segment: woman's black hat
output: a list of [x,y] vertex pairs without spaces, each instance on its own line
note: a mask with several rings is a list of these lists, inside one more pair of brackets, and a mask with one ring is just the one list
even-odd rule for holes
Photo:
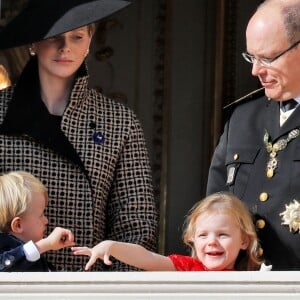
[[0,49],[5,49],[28,44],[58,35],[63,33],[92,23],[100,20],[125,7],[131,3],[123,0],[29,0],[28,5],[7,25],[0,31]]

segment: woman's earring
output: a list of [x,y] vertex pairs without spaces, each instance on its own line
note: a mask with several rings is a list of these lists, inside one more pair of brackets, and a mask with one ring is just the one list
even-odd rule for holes
[[31,48],[33,47],[29,47],[29,52],[31,56],[35,56],[36,54],[34,50]]
[[89,53],[89,47],[86,52],[85,58]]

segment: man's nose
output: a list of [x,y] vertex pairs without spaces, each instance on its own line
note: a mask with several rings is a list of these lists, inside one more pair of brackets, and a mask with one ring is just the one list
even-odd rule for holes
[[263,70],[265,70],[265,66],[261,64],[262,63],[258,60],[254,59],[252,66],[252,74],[253,76],[257,76],[260,75]]

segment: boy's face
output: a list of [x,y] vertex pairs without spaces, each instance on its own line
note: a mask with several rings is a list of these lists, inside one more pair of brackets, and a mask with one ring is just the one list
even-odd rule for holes
[[20,216],[21,221],[20,225],[22,229],[22,233],[18,237],[25,242],[32,240],[34,242],[38,241],[44,237],[45,230],[48,223],[48,220],[44,214],[46,203],[46,199],[44,193],[40,193],[32,192],[32,199],[28,207],[26,212]]

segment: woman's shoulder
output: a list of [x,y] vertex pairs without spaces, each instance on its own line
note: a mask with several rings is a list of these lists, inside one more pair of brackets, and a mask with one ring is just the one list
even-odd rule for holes
[[9,102],[12,98],[14,91],[14,86],[10,86],[6,88],[0,90],[0,97],[2,105],[4,103],[5,103]]
[[0,123],[4,122],[3,121],[3,119],[6,114],[8,107],[9,103],[12,99],[14,91],[14,86],[10,86],[10,87],[0,90]]
[[90,93],[90,97],[95,100],[95,105],[97,105],[100,109],[102,111],[109,113],[119,114],[126,115],[131,117],[136,118],[136,116],[134,112],[127,104],[122,102],[118,99],[111,98],[91,88]]

